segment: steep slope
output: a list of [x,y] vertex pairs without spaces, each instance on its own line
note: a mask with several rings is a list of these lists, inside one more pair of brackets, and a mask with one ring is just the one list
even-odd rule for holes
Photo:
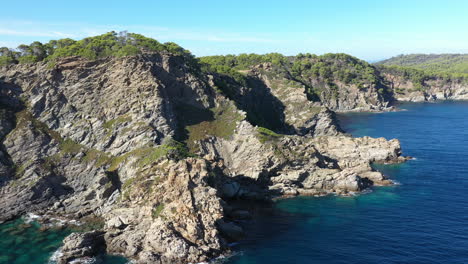
[[411,101],[418,102],[423,101],[446,100],[464,100],[468,99],[468,55],[464,54],[412,54],[408,55],[402,55],[395,57],[376,63],[377,67],[386,81],[386,85],[393,91],[393,97],[399,101]]
[[[263,80],[268,79],[269,85],[286,84],[297,89],[297,95],[301,92],[306,94],[308,99],[318,106],[324,106],[336,111],[378,111],[383,110],[390,106],[392,98],[377,70],[366,62],[345,54],[327,54],[320,56],[309,54],[302,54],[292,57],[287,57],[280,54],[268,54],[264,55],[248,54],[242,54],[238,56],[229,55],[221,56],[202,57],[201,61],[206,64],[208,71],[230,76],[243,86],[250,86],[244,78],[253,70],[256,75],[261,75]],[[231,88],[225,93],[230,94],[236,91]]]
[[380,71],[385,80],[386,85],[392,90],[394,98],[399,101],[410,101],[415,102],[441,100],[468,100],[468,77],[458,74],[436,74],[410,68],[379,66]]
[[[385,176],[369,167],[371,162],[403,162],[398,140],[363,138],[356,139],[341,133],[333,113],[321,102],[310,99],[309,83],[291,79],[286,75],[275,76],[276,70],[268,61],[249,69],[242,80],[215,72],[203,72],[190,56],[162,50],[131,56],[88,59],[81,57],[58,58],[52,63],[12,64],[0,68],[0,223],[30,212],[42,215],[45,219],[58,218],[86,221],[90,218],[98,218],[103,226],[98,231],[71,235],[65,240],[59,263],[91,257],[103,250],[123,255],[140,263],[189,263],[205,261],[229,251],[228,242],[238,240],[244,231],[235,221],[246,214],[230,202],[234,199],[268,200],[281,195],[321,195],[330,193],[347,194],[360,191],[374,184],[392,184]],[[367,103],[368,99],[355,94]],[[376,86],[367,88],[375,92]]]
[[412,68],[417,69],[425,70],[436,73],[463,73],[468,74],[468,54],[409,54],[407,55],[401,55],[375,63],[376,65],[395,66],[400,66]]

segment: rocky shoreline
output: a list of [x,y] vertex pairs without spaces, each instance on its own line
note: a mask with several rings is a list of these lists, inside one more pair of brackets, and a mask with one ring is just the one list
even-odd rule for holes
[[[193,263],[204,262],[229,252],[229,244],[242,238],[244,231],[237,221],[250,218],[249,212],[235,204],[239,201],[271,201],[280,197],[303,195],[352,195],[372,186],[393,184],[386,176],[370,167],[372,163],[404,162],[399,141],[368,137],[354,138],[344,133],[339,126],[334,111],[381,111],[394,110],[372,87],[367,90],[371,98],[350,87],[345,88],[357,97],[361,105],[350,104],[350,98],[340,95],[339,103],[310,101],[302,90],[272,76],[267,65],[258,66],[249,73],[256,86],[244,87],[233,85],[235,93],[228,96],[218,90],[214,80],[221,77],[203,73],[189,64],[183,57],[162,52],[119,58],[107,58],[91,61],[76,57],[62,59],[52,66],[45,63],[6,66],[0,69],[0,223],[30,212],[59,219],[83,221],[90,217],[102,219],[102,229],[73,234],[65,239],[57,263],[80,263],[102,252],[125,256],[137,263]],[[253,120],[262,120],[277,124],[270,129],[254,124]]]
[[395,99],[400,102],[431,102],[443,100],[468,100],[468,84],[462,80],[445,80],[442,78],[434,78],[425,82],[426,89],[423,89],[412,81],[406,79],[401,76],[387,73],[383,75],[389,84],[389,86],[394,92]]

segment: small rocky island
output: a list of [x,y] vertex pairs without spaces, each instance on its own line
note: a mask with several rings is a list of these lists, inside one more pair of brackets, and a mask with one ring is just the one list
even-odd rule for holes
[[[434,78],[425,80],[426,89],[414,89],[417,85],[394,69],[377,67],[345,54],[283,56],[279,54],[204,57],[199,59],[173,43],[162,44],[137,34],[111,33],[78,41],[60,41],[42,56],[33,49],[17,58],[2,50],[2,56],[10,56],[11,61],[0,67],[0,223],[33,212],[44,218],[59,218],[85,222],[91,219],[100,221],[102,228],[90,232],[70,234],[65,240],[57,263],[83,260],[104,252],[121,255],[140,263],[191,263],[207,261],[229,252],[229,243],[240,239],[245,235],[237,220],[249,218],[249,212],[237,206],[233,201],[268,201],[280,197],[301,195],[354,194],[374,185],[390,185],[391,181],[370,166],[372,162],[389,163],[405,161],[398,140],[365,137],[354,138],[341,131],[334,112],[357,111],[390,111],[398,100],[468,99],[468,86],[466,80]],[[104,39],[114,47],[88,51],[89,43],[98,43]]]

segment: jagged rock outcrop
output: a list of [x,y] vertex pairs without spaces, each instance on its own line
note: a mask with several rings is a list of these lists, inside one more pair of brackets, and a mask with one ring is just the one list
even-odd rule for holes
[[317,137],[313,138],[296,136],[283,136],[257,128],[244,121],[239,124],[235,135],[229,140],[218,138],[208,138],[200,143],[203,154],[210,155],[223,160],[231,177],[237,177],[249,179],[244,186],[228,186],[226,193],[236,193],[232,196],[253,198],[263,196],[256,190],[252,190],[251,182],[270,190],[270,193],[290,195],[305,194],[320,194],[331,192],[343,194],[360,191],[374,184],[380,185],[392,183],[379,172],[373,170],[370,166],[370,162],[402,162],[399,140],[388,141],[382,138],[378,139],[368,138],[354,138],[342,135]]
[[393,90],[395,99],[399,101],[419,102],[441,100],[468,100],[468,83],[462,79],[454,79],[446,80],[436,77],[429,80],[426,80],[423,88],[420,84],[416,84],[403,76],[387,73],[383,74],[389,85]]
[[61,252],[56,261],[59,264],[66,264],[71,262],[79,264],[80,263],[89,263],[96,254],[103,250],[104,240],[103,236],[103,232],[97,231],[90,231],[92,232],[78,233],[74,233],[65,238],[63,242],[64,244],[61,249]]
[[226,76],[215,76],[215,81],[211,80],[211,83],[214,87],[218,83],[222,82],[223,88],[223,92],[227,94],[229,98],[233,100],[239,108],[246,112],[248,120],[254,124],[287,134],[293,134],[314,136],[325,135],[336,135],[343,132],[339,127],[334,116],[334,113],[320,103],[310,101],[307,97],[304,85],[279,76],[275,76],[270,72],[271,68],[271,64],[265,63],[257,66],[245,72],[247,83],[245,87]]
[[[295,56],[286,56],[276,53],[262,55],[250,54],[202,57],[201,61],[209,65],[211,71],[216,72],[225,77],[234,79],[241,88],[236,88],[231,82],[223,80],[218,81],[220,87],[231,99],[238,100],[237,94],[245,90],[252,91],[247,94],[256,93],[255,90],[265,90],[265,87],[271,89],[277,99],[282,102],[289,101],[289,103],[282,105],[286,111],[296,108],[298,112],[292,112],[302,115],[297,119],[285,117],[290,121],[301,123],[301,119],[310,120],[309,105],[326,107],[334,111],[382,111],[391,110],[394,102],[390,89],[386,86],[382,77],[375,67],[364,61],[346,54],[326,54],[318,56],[313,54],[299,54]],[[259,83],[249,81],[253,78],[262,81]],[[308,103],[301,99],[306,94]],[[257,125],[264,126],[260,123],[253,122]],[[240,100],[242,105],[244,100]]]
[[187,66],[181,67],[183,63],[180,58],[162,53],[149,55],[89,61],[75,57],[61,60],[52,68],[46,62],[33,65],[12,65],[2,71],[2,82],[20,87],[22,99],[29,103],[32,116],[58,132],[62,137],[71,139],[88,147],[108,151],[115,156],[151,142],[161,142],[164,137],[173,135],[177,128],[175,110],[175,105],[181,103],[200,108],[210,108],[213,104],[213,97],[203,81],[192,74]]
[[[27,65],[11,65],[0,69],[0,223],[30,211],[47,216],[84,219],[93,216],[103,220],[101,243],[91,244],[90,233],[70,236],[62,250],[64,261],[88,257],[98,252],[101,246],[111,253],[121,254],[140,263],[182,263],[207,261],[228,251],[228,243],[243,236],[242,228],[231,220],[249,218],[248,212],[231,208],[229,203],[233,198],[267,200],[280,195],[321,195],[329,193],[346,194],[359,191],[373,184],[389,184],[388,180],[379,172],[372,170],[370,163],[376,161],[402,161],[399,142],[367,138],[355,139],[344,135],[337,124],[334,112],[319,104],[309,102],[303,90],[281,83],[262,72],[253,70],[249,77],[258,86],[242,87],[228,98],[214,89],[212,80],[181,57],[162,52],[119,58],[107,58],[91,61],[76,57],[58,60],[55,64],[39,63]],[[283,135],[248,123],[257,108],[260,121],[278,120],[273,127],[290,135]],[[173,139],[183,140],[192,153],[188,153],[185,145]],[[256,99],[262,102],[263,107],[255,108]]]
[[[89,61],[75,57],[58,61],[52,69],[48,64],[42,63],[31,65],[13,65],[1,69],[2,85],[2,93],[10,93],[9,99],[3,98],[6,111],[16,111],[16,127],[6,136],[3,142],[6,151],[16,167],[17,177],[9,177],[14,183],[2,189],[3,196],[0,200],[4,213],[0,219],[8,219],[11,215],[5,212],[13,210],[13,215],[35,207],[29,201],[40,202],[41,206],[53,204],[59,196],[74,194],[70,202],[61,196],[61,206],[68,213],[82,212],[89,205],[88,211],[93,211],[100,207],[117,187],[103,167],[110,157],[118,157],[137,149],[147,148],[152,145],[161,143],[165,137],[173,136],[178,127],[175,113],[177,105],[182,104],[201,108],[210,107],[213,102],[213,97],[202,79],[196,78],[178,57],[162,53],[147,55]],[[21,189],[23,199],[12,199],[19,190],[15,189]],[[84,194],[82,199],[77,198],[77,192]],[[21,106],[19,100],[25,102]]]
[[227,246],[225,240],[221,237],[217,228],[218,222],[223,221],[224,214],[220,199],[217,195],[217,190],[209,186],[207,182],[216,180],[216,164],[209,164],[206,160],[189,158],[178,162],[166,161],[142,168],[137,174],[131,176],[123,185],[121,201],[114,209],[104,216],[106,220],[106,243],[109,251],[122,254],[135,260],[139,263],[174,263],[201,262],[217,256],[225,250]]
[[283,78],[275,78],[272,74],[268,72],[272,67],[268,64],[262,64],[252,69],[251,74],[261,80],[270,91],[284,107],[284,120],[286,124],[292,128],[294,134],[303,135],[319,136],[324,135],[336,135],[342,132],[338,125],[334,116],[334,112],[330,111],[320,103],[310,101],[307,97],[305,86],[301,83]]

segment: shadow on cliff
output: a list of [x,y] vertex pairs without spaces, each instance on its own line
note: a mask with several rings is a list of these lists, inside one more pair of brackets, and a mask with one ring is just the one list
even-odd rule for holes
[[225,95],[234,102],[238,108],[246,112],[248,121],[253,125],[264,127],[279,133],[286,134],[294,134],[294,128],[285,122],[285,105],[271,93],[270,88],[266,86],[264,82],[253,76],[244,76],[245,83],[243,84],[228,76],[224,75],[214,74],[214,81],[216,85],[222,92]]
[[7,82],[5,82],[3,78],[0,78],[0,188],[11,178],[15,171],[13,162],[6,148],[3,143],[6,136],[15,128],[16,124],[16,120],[15,113],[22,110],[24,108],[23,104],[19,98],[20,94],[23,92],[20,86]]
[[[23,91],[19,85],[6,81],[0,77],[0,188],[9,181],[22,180],[24,175],[17,175],[19,170],[23,170],[22,174],[25,174],[26,165],[24,163],[22,169],[15,164],[4,144],[5,137],[18,127],[17,113],[26,109],[26,105],[21,98]],[[39,159],[30,163],[29,168],[34,168],[32,174],[41,176],[32,186],[29,182],[28,188],[22,191],[19,199],[24,199],[20,206],[22,208],[29,209],[26,207],[37,208],[42,207],[47,205],[60,196],[71,193],[73,190],[64,184],[66,180],[64,176],[57,174],[49,167],[44,159]],[[29,129],[34,129],[32,125],[27,127]],[[51,140],[51,136],[47,134],[48,140]],[[37,136],[41,133],[32,133]],[[30,181],[33,182],[32,178]]]
[[191,105],[185,104],[178,104],[175,106],[175,110],[177,117],[177,129],[175,139],[181,142],[185,142],[189,137],[189,132],[187,127],[199,124],[203,122],[209,122],[215,120],[214,113],[208,109],[195,107]]
[[[238,175],[233,177],[225,175],[221,168],[216,168],[207,180],[208,185],[218,190],[218,195],[223,199],[224,219],[242,227],[244,235],[242,239],[237,239],[233,240],[225,237],[228,241],[243,244],[257,243],[263,240],[267,241],[275,238],[280,234],[289,230],[299,223],[304,222],[304,219],[309,219],[317,217],[315,214],[304,211],[300,212],[291,212],[278,208],[273,200],[275,195],[271,196],[262,179],[256,180],[249,177]],[[227,197],[224,189],[226,184],[232,186],[233,181],[239,184],[239,189],[235,195]],[[258,197],[242,197],[238,195],[241,192],[256,192],[260,194]],[[243,213],[247,210],[248,214]],[[235,245],[233,249],[237,249]]]

